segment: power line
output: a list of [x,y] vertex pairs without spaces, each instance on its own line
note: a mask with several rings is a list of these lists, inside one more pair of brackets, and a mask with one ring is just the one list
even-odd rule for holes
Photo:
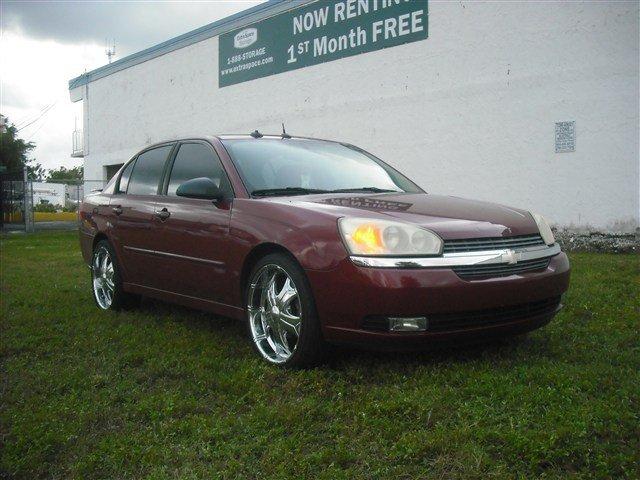
[[26,141],[27,143],[43,128],[47,123],[46,119],[45,121],[41,123],[41,124],[29,137]]
[[[15,127],[18,129],[30,121],[27,115],[20,120],[16,122],[13,122]],[[38,114],[35,115],[40,115],[42,112],[48,108],[49,108],[54,104],[47,104],[42,108],[41,108]]]
[[57,103],[58,102],[56,102],[52,104],[38,116],[38,117],[27,124],[17,129],[16,132],[19,132],[25,128],[26,128],[33,124],[39,120],[54,107]]
[[52,104],[51,104],[44,108],[36,118],[21,126],[20,125],[17,129],[17,133],[18,132],[28,127],[33,124],[39,120],[54,107],[57,102]]

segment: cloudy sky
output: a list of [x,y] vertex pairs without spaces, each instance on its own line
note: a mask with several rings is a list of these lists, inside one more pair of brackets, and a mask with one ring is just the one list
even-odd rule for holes
[[67,80],[107,63],[105,52],[105,39],[116,39],[117,59],[258,4],[261,0],[159,1],[56,1],[0,0],[1,33],[0,38],[0,112],[19,128],[21,138],[35,142],[37,146],[32,156],[47,169],[63,166],[70,167],[81,163],[81,159],[70,158],[72,133],[75,117],[80,122],[79,104],[75,105],[69,101]]

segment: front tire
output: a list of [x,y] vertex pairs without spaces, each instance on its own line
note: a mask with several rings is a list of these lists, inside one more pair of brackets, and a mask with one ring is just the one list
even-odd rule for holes
[[323,339],[311,289],[303,270],[293,259],[286,255],[277,253],[265,256],[255,265],[249,277],[249,282],[246,289],[246,304],[248,329],[254,348],[269,363],[284,367],[307,367],[316,365],[322,360],[327,348]]
[[95,246],[92,258],[91,271],[91,279],[93,296],[97,306],[103,310],[120,310],[131,305],[134,297],[123,290],[120,270],[115,253],[110,243],[106,240],[101,240]]

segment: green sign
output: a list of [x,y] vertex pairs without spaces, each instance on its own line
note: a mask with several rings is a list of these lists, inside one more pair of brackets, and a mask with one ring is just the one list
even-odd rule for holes
[[219,86],[223,87],[267,76],[407,43],[428,38],[428,0],[320,0],[274,16],[238,30],[226,33],[219,37]]

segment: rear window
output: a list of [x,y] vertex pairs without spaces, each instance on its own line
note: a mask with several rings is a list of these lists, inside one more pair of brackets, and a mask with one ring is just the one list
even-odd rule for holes
[[128,183],[127,193],[134,195],[153,195],[157,194],[160,181],[166,160],[172,148],[171,144],[149,150],[139,155],[136,161]]

